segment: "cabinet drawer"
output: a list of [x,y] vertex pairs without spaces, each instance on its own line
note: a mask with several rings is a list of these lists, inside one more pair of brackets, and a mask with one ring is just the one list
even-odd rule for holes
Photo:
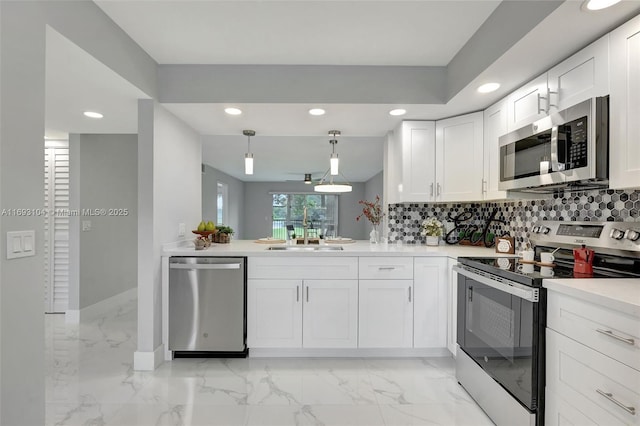
[[293,256],[288,257],[282,256],[283,257],[250,257],[248,260],[248,279],[315,279],[319,278],[326,279],[358,279],[358,257],[329,257]]
[[359,261],[359,279],[413,279],[413,257],[361,257]]
[[582,343],[635,369],[640,371],[640,318],[635,317],[559,293],[550,291],[548,296],[547,319],[547,326],[552,329]]
[[554,392],[547,389],[545,400],[545,426],[597,426],[597,424],[591,419],[585,416],[582,412],[566,402],[565,400]]
[[557,395],[561,395],[567,402],[597,424],[608,425],[640,425],[640,372],[627,366],[552,330],[547,329],[547,388]]

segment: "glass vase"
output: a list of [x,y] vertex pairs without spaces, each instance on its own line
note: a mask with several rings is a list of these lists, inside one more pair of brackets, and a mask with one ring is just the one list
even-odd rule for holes
[[376,224],[372,224],[372,229],[369,235],[370,236],[370,240],[369,240],[371,244],[378,244],[380,241],[379,225]]

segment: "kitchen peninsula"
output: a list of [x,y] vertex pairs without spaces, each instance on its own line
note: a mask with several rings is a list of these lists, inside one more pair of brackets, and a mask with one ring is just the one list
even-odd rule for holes
[[[283,244],[266,245],[247,240],[237,240],[227,244],[215,244],[204,250],[195,250],[191,240],[165,245],[163,257],[163,325],[164,360],[172,360],[172,353],[168,348],[168,303],[169,259],[176,256],[201,257],[247,257],[247,342],[251,356],[446,356],[455,351],[455,314],[456,288],[450,267],[458,256],[495,256],[495,250],[491,248],[451,245],[427,246],[412,244],[371,244],[366,240],[344,245],[320,244],[315,251],[295,250],[314,246],[287,246]],[[272,250],[273,247],[294,249],[290,250]]]

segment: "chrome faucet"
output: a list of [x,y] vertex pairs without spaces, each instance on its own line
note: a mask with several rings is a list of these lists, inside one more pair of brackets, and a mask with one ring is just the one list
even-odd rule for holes
[[308,245],[308,231],[307,212],[307,207],[305,206],[303,210],[303,227],[304,241],[304,245]]

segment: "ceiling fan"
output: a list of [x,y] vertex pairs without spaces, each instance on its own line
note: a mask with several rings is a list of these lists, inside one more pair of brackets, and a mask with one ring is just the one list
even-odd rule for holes
[[[322,172],[314,172],[310,173],[304,173],[302,179],[293,179],[285,180],[288,182],[302,182],[310,185],[319,183],[320,180],[322,175]],[[290,174],[294,174],[298,175],[298,173],[292,173]]]

